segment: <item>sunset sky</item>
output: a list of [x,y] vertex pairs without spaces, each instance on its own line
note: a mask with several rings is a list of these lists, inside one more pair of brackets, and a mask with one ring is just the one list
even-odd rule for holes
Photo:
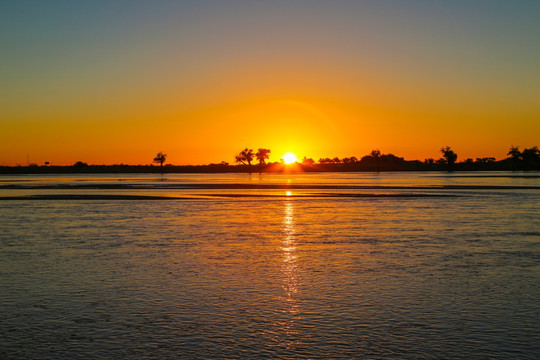
[[168,164],[203,164],[234,160],[234,155],[245,147],[271,149],[273,162],[289,151],[300,157],[362,156],[376,148],[409,159],[440,158],[439,148],[449,144],[461,159],[491,156],[504,158],[510,146],[531,147],[540,143],[540,1],[358,1],[203,1],[4,1],[0,2],[0,165],[35,163],[72,164],[78,160],[94,164],[149,164],[159,150],[168,154]]

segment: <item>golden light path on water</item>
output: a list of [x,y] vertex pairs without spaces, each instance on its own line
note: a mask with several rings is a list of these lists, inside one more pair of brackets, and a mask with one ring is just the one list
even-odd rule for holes
[[[295,335],[294,324],[294,318],[299,312],[299,304],[296,296],[298,289],[299,282],[297,273],[298,269],[298,260],[297,243],[295,225],[295,217],[293,201],[290,197],[292,192],[286,191],[287,198],[284,203],[284,214],[282,224],[281,252],[282,262],[281,270],[283,275],[283,281],[282,288],[284,292],[283,298],[285,311],[289,313],[286,321],[281,324],[281,329],[286,338]],[[287,344],[287,346],[291,346],[295,344]]]

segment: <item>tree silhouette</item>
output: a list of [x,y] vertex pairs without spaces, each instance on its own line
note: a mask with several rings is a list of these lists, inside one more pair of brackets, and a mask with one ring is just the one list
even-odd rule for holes
[[524,149],[522,153],[521,152],[521,157],[523,161],[524,169],[527,170],[532,170],[536,167],[536,170],[540,170],[540,150],[536,147],[538,146],[535,146],[529,149]]
[[508,155],[509,155],[514,159],[519,159],[521,155],[521,152],[519,151],[519,147],[516,147],[512,146],[507,154]]
[[159,163],[162,170],[163,164],[166,160],[167,154],[162,153],[164,152],[159,152],[153,160],[154,163]]
[[74,166],[72,167],[80,168],[84,168],[88,167],[88,164],[86,162],[78,161],[72,165]]
[[512,159],[512,169],[515,170],[516,170],[521,157],[521,152],[520,152],[518,147],[511,146],[510,150],[508,151],[507,155],[510,155]]
[[381,154],[380,150],[376,149],[371,151],[370,156],[374,158],[376,162],[376,171],[379,172],[380,170],[380,164]]
[[328,164],[333,163],[333,160],[329,158],[320,158],[318,161],[318,163],[323,164]]
[[451,171],[456,161],[458,156],[457,155],[449,146],[445,146],[447,147],[442,147],[440,150],[443,155],[444,161],[444,162],[447,166],[448,171]]
[[375,157],[373,158],[378,158],[382,155],[381,154],[380,150],[376,149],[371,151],[370,156]]
[[251,173],[251,162],[254,158],[254,154],[252,149],[245,148],[245,149],[241,151],[237,156],[236,154],[235,161],[238,163],[245,164],[243,165],[248,165],[249,172]]
[[266,160],[269,159],[269,155],[271,151],[272,150],[261,148],[260,147],[255,155],[255,156],[259,162],[259,173],[263,172],[262,171],[262,166],[266,164]]
[[304,158],[302,160],[302,164],[305,165],[314,165],[315,163],[315,161],[311,158],[307,158],[305,155]]

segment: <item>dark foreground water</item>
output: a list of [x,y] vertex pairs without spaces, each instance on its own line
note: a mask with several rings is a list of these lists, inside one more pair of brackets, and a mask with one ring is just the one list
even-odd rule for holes
[[67,177],[48,176],[0,177],[0,359],[273,358],[369,358],[536,359],[540,357],[540,181],[537,174],[400,174],[378,174],[236,175],[203,175],[152,177],[147,175]]

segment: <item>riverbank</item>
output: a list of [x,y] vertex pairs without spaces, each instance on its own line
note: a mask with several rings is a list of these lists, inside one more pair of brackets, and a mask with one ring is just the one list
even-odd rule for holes
[[[262,165],[230,165],[225,163],[202,165],[166,165],[162,167],[151,165],[89,165],[57,166],[39,166],[35,165],[25,166],[0,166],[0,174],[86,174],[127,173],[152,173],[156,174],[165,173],[259,173],[333,172],[381,172],[404,171],[446,171],[450,170],[455,172],[466,171],[499,171],[526,170],[519,168],[515,168],[509,159],[487,163],[465,162],[457,163],[450,169],[444,164],[422,162],[416,160],[410,161],[404,160],[399,162],[375,164],[359,162],[352,163],[324,164],[306,164],[296,163],[292,164],[274,163]],[[531,171],[539,171],[536,167],[525,169]]]

